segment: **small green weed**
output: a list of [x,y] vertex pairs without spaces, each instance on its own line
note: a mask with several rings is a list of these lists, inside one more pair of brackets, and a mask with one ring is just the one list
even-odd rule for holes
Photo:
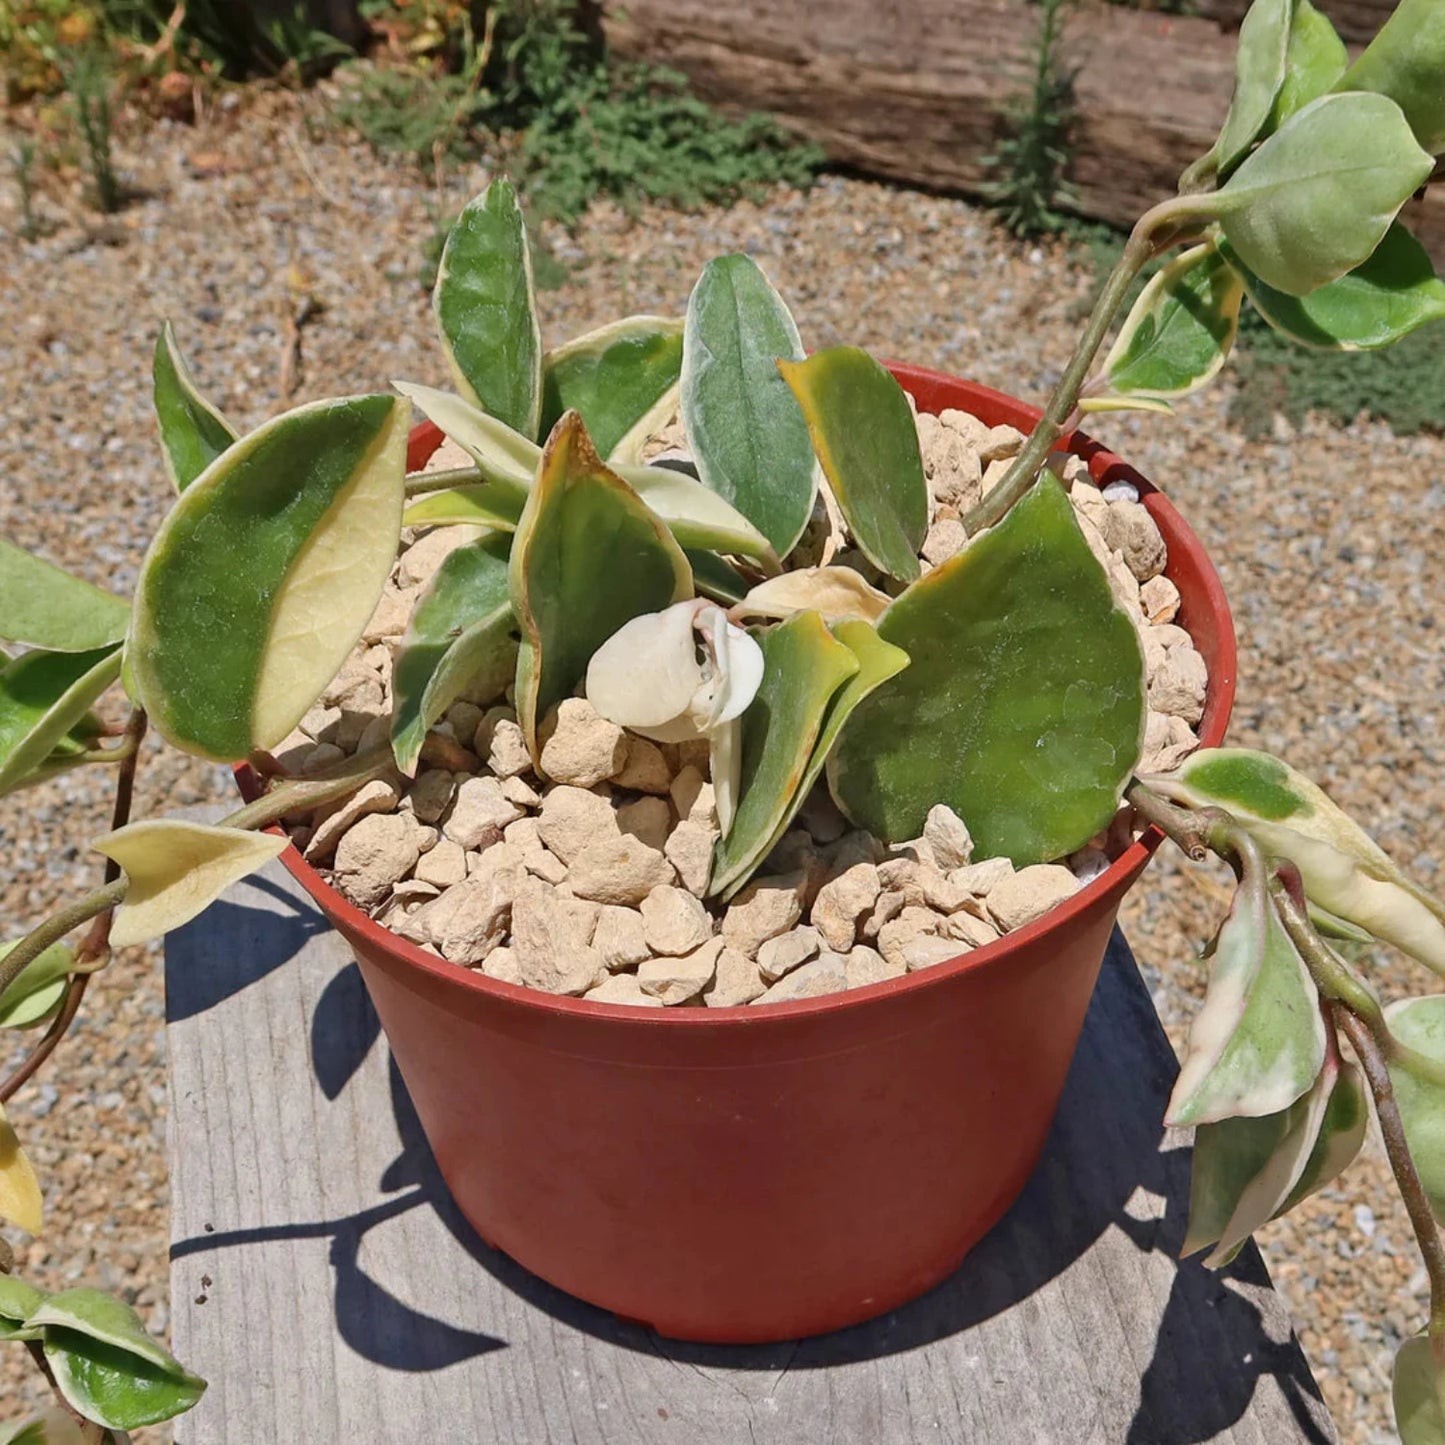
[[753,115],[733,122],[691,94],[683,76],[661,68],[630,66],[613,75],[600,66],[570,89],[548,97],[522,133],[520,173],[535,212],[573,228],[593,198],[604,194],[629,208],[646,199],[685,209],[757,196],[777,182],[806,187],[823,160],[816,148],[800,144],[766,116]]
[[[437,166],[468,159],[500,144],[528,196],[531,215],[574,227],[593,198],[606,195],[629,207],[650,199],[686,208],[752,195],[777,182],[806,185],[822,162],[821,152],[792,138],[766,116],[729,120],[691,94],[683,77],[664,68],[610,63],[599,41],[582,28],[577,0],[501,0],[488,12],[483,39],[474,44],[470,20],[440,12],[426,20],[441,52],[454,51],[452,72],[438,76],[425,67],[377,68],[359,74],[335,115],[379,150],[407,155]],[[371,8],[372,24],[383,23],[380,7]]]
[[1007,115],[1009,131],[983,163],[996,177],[983,192],[996,208],[1005,227],[1021,240],[1061,231],[1067,220],[1057,207],[1071,198],[1065,175],[1070,157],[1069,132],[1074,119],[1073,76],[1061,67],[1058,55],[1067,0],[1043,0],[1031,90],[1011,101]]
[[21,138],[16,144],[12,152],[12,170],[16,186],[21,216],[19,234],[23,240],[34,241],[40,236],[40,229],[34,206],[34,168],[37,152],[34,143],[27,138]]
[[111,94],[114,77],[108,55],[96,46],[80,49],[72,61],[62,62],[62,70],[72,115],[83,144],[95,202],[102,212],[109,214],[119,209],[125,199],[113,165],[112,146],[113,120]]

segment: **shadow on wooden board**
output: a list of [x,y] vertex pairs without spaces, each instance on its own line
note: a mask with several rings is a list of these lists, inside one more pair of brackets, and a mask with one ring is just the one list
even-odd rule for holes
[[[388,1059],[389,1104],[401,1150],[362,1196],[378,1202],[346,1217],[199,1234],[175,1241],[172,1259],[283,1240],[328,1239],[337,1334],[362,1358],[395,1371],[434,1372],[507,1346],[510,1341],[426,1315],[395,1297],[362,1266],[362,1243],[369,1229],[414,1210],[429,1211],[482,1269],[526,1304],[612,1347],[712,1370],[796,1373],[900,1355],[962,1333],[1024,1301],[1074,1266],[1112,1226],[1132,1243],[1134,1258],[1168,1259],[1173,1279],[1138,1391],[1128,1445],[1191,1445],[1223,1434],[1248,1411],[1260,1378],[1273,1376],[1298,1427],[1297,1439],[1329,1445],[1317,1389],[1293,1336],[1269,1328],[1251,1299],[1270,1283],[1253,1244],[1220,1276],[1193,1262],[1176,1263],[1187,1212],[1189,1149],[1161,1141],[1160,1116],[1177,1067],[1127,948],[1115,934],[1042,1162],[1015,1206],[950,1279],[919,1300],[872,1322],[827,1336],[770,1346],[716,1347],[667,1340],[552,1288],[482,1242],[451,1203],[397,1069]],[[174,1024],[220,1005],[300,954],[325,924],[301,899],[264,877],[253,881],[258,909],[230,900],[170,938],[167,952],[168,1020]],[[380,1028],[354,962],[332,971],[312,1009],[309,1056],[316,1083],[329,1102],[341,1098],[379,1041]],[[1106,1282],[1126,1317],[1137,1282],[1122,1268]],[[251,946],[217,948],[216,931]]]

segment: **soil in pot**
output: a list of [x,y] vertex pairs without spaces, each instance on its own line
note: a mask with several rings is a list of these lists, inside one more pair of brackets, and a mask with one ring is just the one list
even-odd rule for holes
[[[296,843],[342,894],[393,931],[431,953],[504,982],[599,1002],[646,1007],[712,1007],[787,1002],[872,984],[944,963],[1033,921],[1101,874],[1132,838],[1126,816],[1070,858],[1016,870],[1006,858],[975,858],[966,825],[945,806],[933,809],[922,837],[891,848],[849,827],[820,782],[753,882],[726,906],[703,900],[718,825],[705,744],[655,744],[600,718],[580,696],[563,703],[544,745],[539,776],[505,696],[478,692],[455,703],[428,736],[416,778],[386,777],[292,830]],[[1142,772],[1171,769],[1195,748],[1208,678],[1204,660],[1176,619],[1180,592],[1164,574],[1168,551],[1158,528],[1130,481],[1095,486],[1083,458],[1058,455],[1053,463],[1119,603],[1137,624],[1148,672],[1149,710]],[[305,774],[387,740],[392,663],[413,604],[444,558],[479,529],[453,526],[411,535],[357,653],[276,756],[286,771]],[[965,542],[960,516],[996,484],[1024,439],[1012,425],[990,426],[965,410],[915,415],[930,493],[930,526],[920,554],[925,571],[952,556]],[[821,561],[828,527],[821,507],[817,526],[795,555],[794,566]],[[673,422],[648,443],[648,458],[677,449],[682,433]],[[861,555],[844,547],[833,559],[881,582]],[[429,471],[466,461],[448,442],[431,456]]]

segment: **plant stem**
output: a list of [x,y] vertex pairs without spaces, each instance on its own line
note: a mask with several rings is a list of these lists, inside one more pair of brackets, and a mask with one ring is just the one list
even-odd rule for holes
[[1385,1057],[1393,1058],[1397,1046],[1387,1027],[1378,1001],[1335,950],[1318,934],[1309,918],[1296,865],[1286,862],[1278,867],[1271,889],[1277,913],[1297,951],[1303,959],[1318,989],[1324,997],[1347,1008],[1368,1027]]
[[1348,1007],[1375,1031],[1388,1057],[1397,1047],[1386,1026],[1377,999],[1340,956],[1318,935],[1309,919],[1296,867],[1287,861],[1266,860],[1254,838],[1226,811],[1219,808],[1187,809],[1171,803],[1137,778],[1125,794],[1138,813],[1181,846],[1196,863],[1213,853],[1231,864],[1241,874],[1247,871],[1261,877],[1270,874],[1270,891],[1281,921],[1324,998]]
[[1445,1338],[1445,1251],[1428,1200],[1410,1153],[1388,1069],[1386,1055],[1367,1023],[1348,1008],[1337,1004],[1333,1008],[1338,1028],[1346,1035],[1362,1067],[1371,1090],[1389,1162],[1406,1209],[1429,1277],[1431,1292],[1429,1332],[1435,1341]]
[[1095,358],[1137,275],[1148,261],[1182,238],[1191,216],[1177,199],[1153,208],[1138,220],[1116,265],[1101,292],[1081,338],[1038,423],[1004,476],[982,501],[962,518],[969,536],[997,523],[1031,486],[1071,416]]
[[117,879],[94,891],[52,915],[26,935],[0,962],[0,996],[30,962],[81,924],[115,906],[124,896],[126,884],[124,879]]
[[345,797],[366,782],[393,769],[395,765],[390,745],[383,745],[347,760],[315,778],[284,783],[221,820],[220,826],[244,829],[257,829],[266,827],[291,813]]
[[1278,916],[1328,1007],[1335,1026],[1346,1035],[1363,1069],[1373,1097],[1389,1161],[1427,1269],[1431,1285],[1430,1334],[1436,1347],[1445,1351],[1445,1248],[1407,1144],[1388,1069],[1389,1061],[1408,1053],[1391,1035],[1376,998],[1331,946],[1319,936],[1309,919],[1298,869],[1288,860],[1264,860],[1254,840],[1222,809],[1203,809],[1196,812],[1175,806],[1136,779],[1126,795],[1138,812],[1197,859],[1209,851],[1225,857],[1240,869],[1266,866],[1273,870],[1269,888]]
[[89,972],[71,975],[59,1011],[41,1040],[26,1058],[0,1086],[0,1105],[6,1104],[34,1075],[45,1063],[68,1031],[79,1011],[90,977]]
[[485,480],[479,468],[472,466],[415,474],[405,480],[405,495],[410,498],[457,487],[482,484]]
[[[10,1077],[0,1084],[0,1105],[6,1102],[33,1076],[53,1052],[76,1018],[94,968],[109,956],[109,939],[113,902],[96,911],[94,923],[77,954],[61,1008],[43,1038]],[[112,813],[111,832],[129,823],[140,749],[148,724],[146,712],[140,707],[133,709],[124,727],[121,743],[109,751],[119,762]],[[107,857],[102,893],[119,888],[122,896],[126,885],[118,863]],[[14,957],[25,948],[24,942],[0,963],[0,997],[19,971],[6,975]]]

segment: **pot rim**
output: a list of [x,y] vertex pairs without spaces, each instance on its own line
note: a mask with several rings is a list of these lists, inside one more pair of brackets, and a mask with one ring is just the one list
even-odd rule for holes
[[[280,855],[282,863],[323,910],[376,947],[443,983],[473,989],[502,1003],[531,1009],[540,1014],[625,1021],[631,1025],[677,1028],[738,1025],[765,1027],[844,1009],[865,1008],[882,998],[946,986],[962,974],[1008,966],[1013,952],[1056,930],[1063,930],[1110,893],[1125,896],[1164,837],[1151,825],[1102,874],[1036,920],[997,939],[927,969],[853,989],[759,1008],[746,1005],[700,1008],[644,1008],[552,994],[497,979],[434,955],[383,927],[324,880],[292,844]],[[1197,535],[1160,490],[1114,453],[1079,430],[1063,435],[1053,450],[1074,453],[1089,462],[1091,478],[1132,482],[1168,539],[1171,565],[1177,548],[1195,559],[1204,596],[1218,628],[1217,655],[1208,680],[1200,747],[1218,746],[1224,739],[1236,688],[1237,652],[1231,615],[1220,578]],[[905,387],[911,382],[930,387],[964,385],[973,399],[1036,422],[1042,410],[999,391],[930,368],[884,360],[884,364]],[[412,430],[409,467],[417,453],[431,454],[443,436],[433,423],[423,422]],[[241,792],[248,800],[260,794],[262,780],[244,762],[234,769]]]

